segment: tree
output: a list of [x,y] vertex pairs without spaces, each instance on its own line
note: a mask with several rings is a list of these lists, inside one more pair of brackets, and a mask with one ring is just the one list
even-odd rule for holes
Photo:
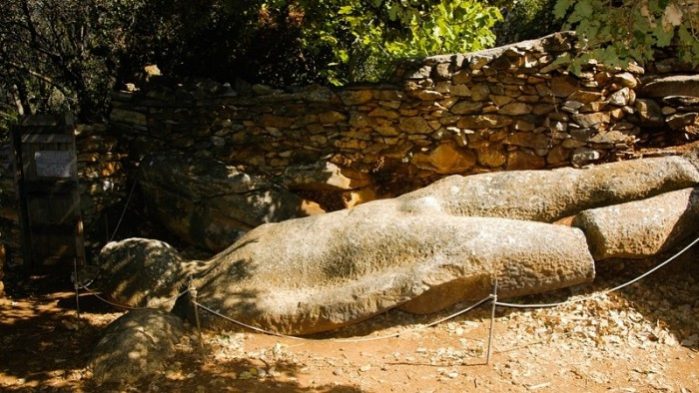
[[[331,61],[322,72],[332,84],[362,81],[376,81],[385,77],[400,60],[447,53],[466,52],[487,48],[495,43],[495,36],[491,29],[502,17],[497,7],[473,0],[407,0],[331,0],[321,1],[305,0],[298,3],[305,17],[302,46],[312,53],[321,53],[328,50],[332,52]],[[337,15],[331,19],[326,15]]]
[[655,49],[672,47],[676,49],[679,59],[695,65],[699,65],[699,1],[695,0],[558,0],[554,12],[557,17],[567,19],[566,28],[575,28],[586,52],[572,62],[573,71],[578,71],[581,65],[593,58],[611,66],[622,66],[633,60],[642,64],[654,59]]
[[232,82],[237,79],[276,85],[306,84],[315,82],[338,84],[359,81],[380,81],[400,59],[452,52],[463,52],[485,48],[493,44],[495,37],[490,28],[501,18],[497,8],[476,0],[199,0],[195,2],[188,0],[3,0],[3,11],[0,15],[0,98],[15,106],[17,113],[68,109],[77,114],[79,121],[101,121],[108,113],[111,91],[126,82],[135,81],[145,65],[156,64],[165,74],[179,78],[208,78]]
[[540,37],[559,31],[560,31],[564,21],[554,17],[553,12],[557,0],[515,0],[517,1],[499,2],[504,4],[499,4],[505,11],[505,19],[496,25],[495,30],[497,37],[497,44],[502,45]]
[[67,109],[75,112],[83,120],[98,120],[105,111],[119,61],[118,54],[123,49],[124,35],[134,16],[125,11],[137,9],[135,0],[5,0],[0,18],[0,90],[9,93],[19,113]]

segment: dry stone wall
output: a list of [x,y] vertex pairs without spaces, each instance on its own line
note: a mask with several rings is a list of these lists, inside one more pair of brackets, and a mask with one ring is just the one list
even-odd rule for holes
[[649,123],[639,117],[636,96],[644,69],[634,65],[625,70],[607,68],[592,61],[578,77],[568,73],[564,62],[556,61],[575,51],[575,37],[570,33],[560,33],[539,39],[464,55],[435,56],[400,68],[393,84],[358,86],[336,89],[314,86],[282,91],[259,85],[246,89],[235,89],[228,84],[205,82],[175,85],[156,80],[139,91],[121,92],[115,95],[111,124],[130,143],[130,151],[136,155],[157,150],[181,150],[210,156],[229,164],[242,164],[277,176],[296,166],[327,161],[363,179],[363,194],[357,189],[344,189],[346,203],[381,194],[393,195],[416,188],[449,174],[465,174],[504,170],[547,168],[615,160],[649,140]]

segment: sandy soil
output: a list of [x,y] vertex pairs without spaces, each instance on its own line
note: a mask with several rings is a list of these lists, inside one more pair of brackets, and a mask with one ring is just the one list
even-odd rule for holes
[[[492,361],[484,364],[491,313],[490,304],[428,329],[427,324],[468,305],[460,305],[437,315],[419,316],[393,311],[334,333],[302,340],[239,331],[233,325],[228,332],[204,332],[201,343],[194,329],[183,340],[168,368],[134,386],[98,386],[92,381],[88,360],[103,327],[123,313],[87,294],[80,297],[82,316],[76,319],[74,294],[33,280],[14,290],[15,296],[0,300],[0,392],[126,391],[131,392],[447,392],[478,391],[507,392],[699,392],[699,249],[689,254],[632,287],[605,296],[601,291],[647,270],[648,262],[606,263],[598,266],[599,277],[593,285],[520,300],[532,302],[578,299],[593,294],[593,299],[548,309],[496,309]],[[398,332],[399,337],[374,339]]]

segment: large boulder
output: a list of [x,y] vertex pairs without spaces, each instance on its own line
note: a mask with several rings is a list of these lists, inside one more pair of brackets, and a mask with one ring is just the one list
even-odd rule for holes
[[[426,196],[421,200],[386,200],[370,202],[352,209],[262,226],[248,233],[228,249],[207,262],[211,268],[196,281],[199,302],[235,319],[271,330],[294,334],[307,334],[329,330],[362,320],[397,306],[419,313],[435,312],[460,301],[483,298],[491,292],[493,281],[498,279],[500,296],[505,297],[536,293],[588,282],[594,278],[594,264],[582,232],[578,229],[548,224],[495,218],[459,217],[445,212],[443,200]],[[229,322],[204,312],[202,316],[204,325],[226,327]]]
[[247,174],[234,167],[212,159],[188,157],[178,153],[172,153],[146,158],[141,165],[140,185],[149,208],[166,228],[187,243],[214,251],[222,250],[250,229],[267,222],[274,222],[309,215],[313,211],[313,206],[296,195],[278,186],[261,176]]
[[443,210],[449,214],[463,216],[502,217],[516,219],[552,222],[590,208],[611,205],[644,198],[699,184],[699,168],[695,151],[692,156],[678,156],[642,159],[604,164],[585,169],[564,168],[553,170],[534,170],[491,173],[468,176],[453,176],[442,179],[424,188],[397,198],[402,201],[421,200],[430,195],[443,201]]
[[109,325],[94,350],[90,362],[93,373],[93,378],[98,386],[105,384],[117,384],[121,385],[130,384],[152,376],[165,369],[166,363],[175,352],[175,347],[184,333],[184,329],[182,321],[172,314],[155,310],[133,310],[120,317]]
[[585,233],[594,258],[600,260],[611,258],[643,258],[650,257],[675,246],[681,241],[691,236],[696,236],[699,232],[699,188],[687,188],[642,200],[584,211],[576,216],[573,225],[582,229]]
[[138,238],[131,238],[117,242],[110,242],[101,250],[98,260],[100,271],[99,276],[93,285],[114,301],[119,304],[131,307],[144,307],[157,308],[168,311],[174,306],[177,294],[186,288],[188,277],[196,273],[199,262],[195,261],[183,261],[176,250],[168,244],[157,240]]

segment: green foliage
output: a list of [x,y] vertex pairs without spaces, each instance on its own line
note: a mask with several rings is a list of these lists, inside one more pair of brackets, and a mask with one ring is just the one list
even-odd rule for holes
[[554,12],[554,7],[558,4],[556,0],[517,0],[505,5],[507,12],[505,20],[496,26],[497,41],[499,45],[503,45],[529,39],[538,38],[561,30],[563,22],[553,16]]
[[[405,59],[446,53],[465,52],[486,48],[494,44],[495,36],[491,29],[502,17],[498,9],[480,2],[471,0],[442,0],[438,1],[418,0],[374,0],[370,1],[342,0],[308,1],[300,3],[309,20],[303,27],[303,47],[314,53],[330,49],[333,58],[323,73],[332,84],[340,84],[348,82],[380,80],[392,70],[396,62]],[[336,18],[328,18],[327,14],[336,14]]]
[[611,2],[606,0],[558,0],[554,10],[556,18],[565,18],[567,22],[566,27],[575,29],[584,42],[584,48],[589,51],[576,59],[571,64],[573,72],[579,72],[582,65],[592,58],[613,66],[622,66],[633,60],[643,64],[653,59],[656,49],[675,46],[679,59],[695,65],[699,65],[699,3],[692,0],[620,0]]
[[356,81],[379,80],[401,59],[451,52],[465,52],[489,47],[496,39],[490,28],[502,17],[497,8],[476,0],[118,0],[3,0],[3,11],[0,15],[0,99],[21,112],[72,110],[81,121],[100,120],[108,113],[110,92],[126,82],[138,81],[145,65],[157,64],[164,74],[180,78],[208,78],[232,82],[238,79],[275,85],[303,84],[316,82],[338,84]]
[[132,0],[4,0],[3,11],[0,15],[0,89],[16,109],[15,113],[29,113],[37,111],[58,111],[67,109],[75,112],[83,119],[98,120],[107,108],[109,93],[113,86],[119,51],[124,49],[124,32],[135,15],[124,10],[136,11],[138,1]]

